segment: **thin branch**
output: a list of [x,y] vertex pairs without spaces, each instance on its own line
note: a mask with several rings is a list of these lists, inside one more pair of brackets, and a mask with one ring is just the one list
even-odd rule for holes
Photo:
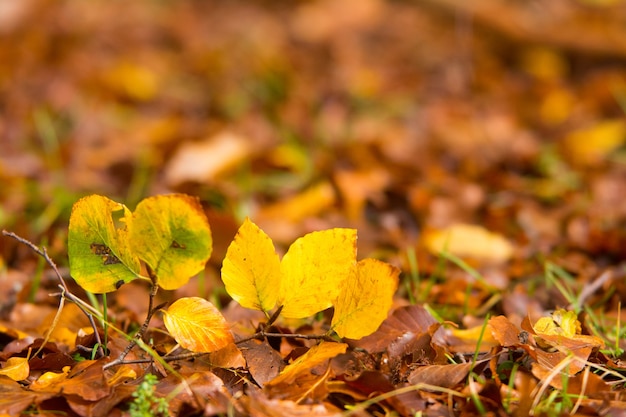
[[137,344],[138,340],[143,338],[143,336],[147,330],[152,317],[156,311],[154,307],[154,300],[158,291],[158,284],[153,271],[148,267],[148,272],[152,282],[151,291],[150,290],[148,310],[146,318],[140,329],[137,331],[132,339],[118,358],[104,365],[102,369],[105,369],[122,364],[131,363],[133,362],[125,361],[124,359],[128,354]]
[[[55,263],[49,256],[46,247],[40,248],[28,240],[19,236],[12,232],[2,230],[3,235],[10,237],[27,246],[39,255],[43,257],[48,264],[54,271],[60,281],[61,295],[62,298],[67,298],[74,302],[79,308],[88,318],[93,329],[98,347],[98,354],[102,357],[104,356],[104,352],[97,327],[92,314],[87,311],[82,304],[83,303],[76,302],[77,297],[72,294],[67,285],[63,277]],[[54,326],[49,331],[46,340],[51,333]],[[60,304],[62,307],[62,300]],[[58,314],[55,320],[57,320]]]

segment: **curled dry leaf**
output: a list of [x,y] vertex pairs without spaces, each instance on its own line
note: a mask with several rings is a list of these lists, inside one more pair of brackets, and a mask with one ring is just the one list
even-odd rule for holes
[[182,347],[194,352],[213,352],[223,348],[234,341],[225,319],[216,307],[207,300],[197,297],[188,297],[177,300],[164,312],[164,323],[168,331]]

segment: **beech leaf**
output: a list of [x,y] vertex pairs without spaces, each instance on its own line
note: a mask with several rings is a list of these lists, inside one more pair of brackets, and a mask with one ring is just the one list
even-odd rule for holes
[[[127,238],[127,229],[122,223],[130,218],[130,211],[123,205],[100,195],[91,195],[81,199],[74,204],[70,218],[68,234],[68,250],[70,273],[79,285],[86,290],[95,293],[105,293],[113,291],[123,284],[131,281],[139,277],[140,269],[140,260],[132,251]],[[122,215],[117,226],[112,213],[122,211]]]
[[275,307],[281,278],[280,261],[270,237],[251,221],[246,218],[228,249],[222,267],[221,274],[226,290],[232,298],[244,307],[267,312]]
[[339,336],[354,339],[359,339],[376,331],[386,317],[393,303],[393,296],[397,288],[400,271],[392,265],[373,259],[364,259],[357,264],[353,271],[353,277],[342,281],[339,295],[334,305],[335,309],[331,325]]
[[158,278],[158,286],[168,290],[176,289],[188,282],[191,277],[203,270],[212,252],[212,237],[208,221],[197,198],[181,194],[172,194],[146,198],[139,203],[133,215],[133,219],[129,226],[129,237],[137,254],[155,273]]
[[164,313],[164,324],[169,332],[182,347],[194,352],[213,352],[223,348],[234,341],[225,319],[216,307],[207,300],[197,297],[178,298]]
[[278,304],[283,306],[282,315],[288,318],[304,318],[330,307],[339,294],[341,283],[351,274],[356,262],[356,230],[336,228],[327,230],[310,233],[296,240],[290,247],[281,262],[281,277]]

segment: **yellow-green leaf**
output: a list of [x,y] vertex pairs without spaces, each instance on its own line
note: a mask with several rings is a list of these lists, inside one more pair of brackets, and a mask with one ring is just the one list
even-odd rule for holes
[[[133,253],[128,243],[126,228],[123,223],[130,217],[130,213],[126,207],[105,197],[97,195],[92,195],[83,198],[74,204],[70,218],[68,236],[68,252],[71,275],[81,287],[88,291],[95,293],[105,293],[113,291],[123,284],[131,281],[139,276],[140,270],[140,261]],[[122,210],[121,217],[115,222],[113,214]]]
[[221,271],[222,279],[225,285],[225,289],[232,298],[244,307],[267,312],[275,307],[281,278],[280,261],[272,241],[258,226],[247,218],[238,231],[226,254]]
[[212,237],[208,221],[197,198],[181,194],[174,194],[150,197],[143,200],[139,203],[133,215],[132,221],[129,225],[129,237],[137,254],[155,273],[158,279],[158,286],[169,290],[178,288],[185,284],[192,276],[203,270],[212,252]]
[[387,315],[392,306],[393,296],[397,288],[398,282],[399,270],[392,265],[373,259],[364,259],[357,264],[352,277],[343,281],[341,285],[341,291],[334,305],[335,309],[331,326],[340,337],[359,339],[372,333],[378,328]]
[[182,347],[194,352],[213,352],[226,347],[229,343],[233,343],[233,338],[225,319],[216,307],[207,300],[197,297],[178,298],[164,313],[164,324],[169,332]]
[[282,315],[288,318],[304,318],[330,307],[339,294],[339,286],[350,274],[356,263],[356,230],[336,228],[328,230],[310,233],[296,240],[290,247],[281,262],[281,279],[278,300],[278,304],[283,306]]
[[10,357],[6,362],[4,366],[0,371],[0,375],[4,375],[10,378],[15,381],[20,381],[25,380],[28,378],[30,371],[29,364],[28,362],[29,358],[15,357]]
[[329,359],[346,352],[348,345],[343,343],[332,343],[324,342],[314,346],[305,353],[283,369],[280,374],[270,381],[266,386],[278,385],[284,383],[291,384],[301,375],[309,373],[311,369]]

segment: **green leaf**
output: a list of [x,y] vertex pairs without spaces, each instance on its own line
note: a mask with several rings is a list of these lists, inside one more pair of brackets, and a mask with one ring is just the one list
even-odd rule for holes
[[99,195],[91,195],[81,199],[74,204],[70,218],[68,236],[68,252],[71,275],[82,288],[93,293],[105,293],[113,291],[123,284],[140,277],[140,261],[133,253],[128,244],[126,227],[122,224],[116,227],[113,216],[114,212],[123,211],[120,224],[131,215],[128,209],[121,204]]
[[212,238],[209,223],[197,198],[182,194],[172,194],[150,197],[142,200],[138,205],[129,224],[129,238],[138,257],[142,259],[154,272],[158,280],[158,286],[169,290],[178,288],[185,284],[192,276],[203,270],[212,252]]

